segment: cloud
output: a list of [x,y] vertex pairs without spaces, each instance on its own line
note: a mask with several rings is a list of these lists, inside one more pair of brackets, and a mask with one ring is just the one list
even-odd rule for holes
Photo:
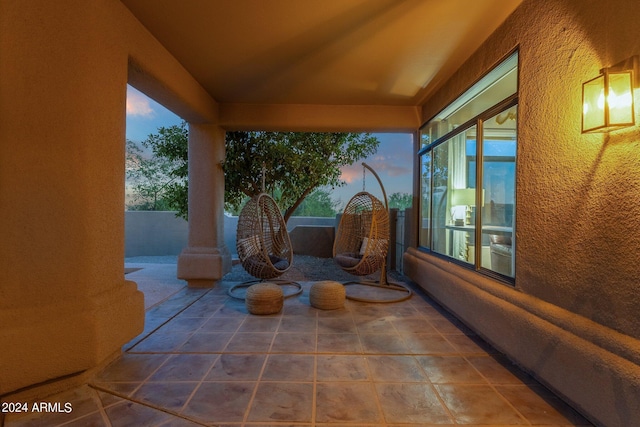
[[349,184],[353,183],[354,181],[362,176],[362,165],[350,165],[348,166],[343,166],[341,169],[341,179]]
[[146,118],[151,118],[155,117],[155,112],[151,106],[148,98],[139,92],[130,89],[127,91],[126,108],[126,112],[128,116],[138,116]]

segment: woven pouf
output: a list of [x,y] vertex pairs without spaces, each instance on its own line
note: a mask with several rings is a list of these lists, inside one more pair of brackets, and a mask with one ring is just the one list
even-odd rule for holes
[[331,310],[341,308],[344,306],[346,292],[344,287],[341,283],[333,281],[320,281],[312,284],[310,291],[310,303],[313,307],[326,310]]
[[246,292],[245,301],[246,307],[250,314],[260,315],[275,314],[280,312],[283,307],[284,297],[281,287],[273,283],[259,283],[249,287]]

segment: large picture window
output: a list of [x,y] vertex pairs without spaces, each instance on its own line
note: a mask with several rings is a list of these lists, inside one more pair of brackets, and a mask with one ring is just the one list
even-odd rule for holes
[[455,260],[461,264],[512,281],[515,277],[515,189],[517,138],[517,71],[518,57],[515,52],[420,129],[421,147],[419,153],[421,169],[421,182],[419,244],[423,249]]

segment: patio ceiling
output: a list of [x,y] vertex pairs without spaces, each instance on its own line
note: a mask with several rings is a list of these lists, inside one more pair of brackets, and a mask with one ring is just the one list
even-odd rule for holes
[[521,2],[520,0],[189,0],[121,0],[133,13],[219,103],[353,105],[388,105],[407,106],[418,105],[466,60]]

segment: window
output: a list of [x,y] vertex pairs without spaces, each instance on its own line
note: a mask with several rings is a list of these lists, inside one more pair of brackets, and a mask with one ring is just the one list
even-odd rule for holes
[[515,216],[515,184],[517,137],[517,95],[518,57],[517,51],[496,67],[456,100],[422,127],[420,132],[421,146],[419,153],[421,172],[419,245],[423,249],[455,260],[462,265],[509,280],[514,280]]

